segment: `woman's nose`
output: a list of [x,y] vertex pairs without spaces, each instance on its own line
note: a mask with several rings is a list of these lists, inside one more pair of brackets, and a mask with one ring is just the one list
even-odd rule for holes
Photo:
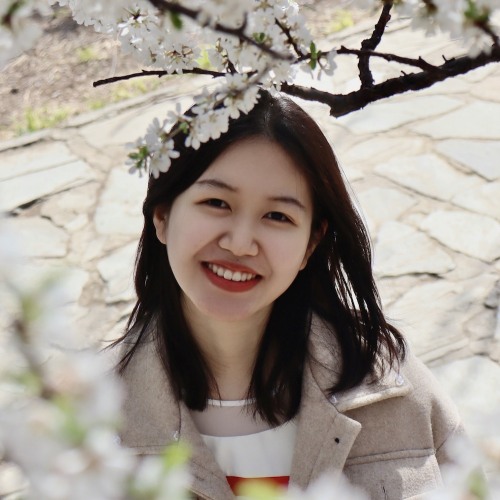
[[259,249],[259,247],[255,237],[255,233],[250,224],[241,223],[237,223],[223,234],[219,241],[219,246],[223,249],[229,251],[236,256],[257,256]]

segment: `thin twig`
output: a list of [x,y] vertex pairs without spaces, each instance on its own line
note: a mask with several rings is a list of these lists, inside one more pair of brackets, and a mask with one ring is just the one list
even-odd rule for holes
[[378,57],[390,62],[396,62],[407,65],[417,67],[425,71],[438,71],[436,72],[442,71],[442,67],[436,66],[429,63],[421,57],[417,59],[409,58],[388,53],[383,53],[370,50],[349,49],[343,46],[342,46],[337,50],[337,54],[343,54],[358,55],[358,57],[366,56],[371,57]]
[[[280,53],[265,45],[257,42],[257,41],[245,34],[246,19],[242,26],[235,28],[224,25],[218,22],[212,25],[207,25],[213,30],[227,35],[236,36],[240,40],[256,47],[263,52],[276,59],[283,60],[290,60],[292,59],[291,55]],[[151,4],[161,12],[170,12],[176,14],[180,14],[190,18],[198,22],[199,15],[199,11],[185,7],[177,3],[166,0],[149,0]]]
[[464,56],[446,61],[443,65],[438,67],[440,71],[425,71],[407,74],[399,77],[390,79],[376,85],[346,94],[333,94],[313,88],[308,88],[296,85],[282,84],[282,92],[307,100],[320,102],[330,106],[330,116],[340,117],[364,108],[367,104],[395,95],[409,91],[422,90],[448,78],[457,76],[491,63],[500,62],[500,47],[494,46],[490,53],[482,52],[477,57]]
[[225,76],[225,73],[207,70],[199,68],[194,68],[192,69],[186,69],[179,73],[169,73],[163,70],[156,70],[150,71],[144,70],[140,72],[126,75],[117,76],[105,79],[98,80],[93,83],[93,87],[96,87],[108,84],[140,77],[149,76],[156,76],[160,77],[170,75],[180,75],[189,74],[206,75],[211,76],[215,78]]
[[386,1],[384,5],[378,21],[374,28],[374,29],[370,38],[364,40],[361,44],[361,51],[359,55],[358,65],[360,81],[361,81],[361,88],[371,87],[375,83],[369,66],[370,58],[370,51],[374,51],[380,42],[385,31],[387,25],[391,18],[390,12],[393,5],[393,1]]
[[306,56],[306,54],[302,52],[302,51],[295,41],[291,34],[290,29],[282,24],[278,19],[274,19],[276,24],[281,30],[285,35],[289,44],[292,46],[299,59],[307,57]]
[[23,318],[18,318],[13,322],[14,332],[19,342],[19,350],[28,364],[29,369],[40,383],[40,390],[39,394],[41,398],[47,400],[51,399],[56,395],[56,391],[47,385],[46,380],[45,373],[43,372],[42,365],[32,348],[28,323]]

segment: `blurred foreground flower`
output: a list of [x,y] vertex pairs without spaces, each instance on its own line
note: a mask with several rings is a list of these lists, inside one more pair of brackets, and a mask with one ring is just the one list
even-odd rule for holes
[[[91,349],[78,350],[60,347],[73,344],[70,325],[60,320],[66,300],[53,275],[29,282],[19,279],[24,262],[15,235],[0,226],[0,286],[2,301],[2,318],[6,323],[0,347],[3,352],[4,363],[0,367],[0,462],[15,464],[26,479],[13,487],[23,489],[22,498],[41,500],[86,500],[135,498],[185,500],[190,482],[190,477],[186,469],[187,453],[183,448],[168,448],[164,455],[140,461],[126,448],[121,446],[117,437],[121,412],[122,386],[103,354]],[[0,475],[0,497],[11,493],[3,483]]]

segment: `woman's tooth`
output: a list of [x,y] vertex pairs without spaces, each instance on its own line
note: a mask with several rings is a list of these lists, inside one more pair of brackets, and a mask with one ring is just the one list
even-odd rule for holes
[[222,277],[227,280],[231,280],[237,282],[241,282],[250,280],[255,278],[255,275],[239,271],[234,272],[228,269],[226,269],[217,265],[209,263],[208,266],[209,269],[220,277]]

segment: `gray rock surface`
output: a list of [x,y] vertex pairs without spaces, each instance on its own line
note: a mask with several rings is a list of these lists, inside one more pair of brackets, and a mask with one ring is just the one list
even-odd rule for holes
[[445,161],[433,154],[425,154],[411,157],[395,158],[387,162],[376,166],[375,171],[377,174],[382,175],[408,188],[428,196],[442,200],[449,200],[458,193],[473,187],[479,185],[480,180],[461,173],[447,165]]
[[492,262],[500,257],[500,223],[492,218],[464,211],[447,211],[439,210],[429,215],[421,224],[421,228],[427,231],[428,234],[450,248],[457,251],[482,260],[488,262]]
[[462,138],[490,139],[494,140],[500,138],[500,103],[490,103],[478,101],[470,104],[436,119],[417,125],[411,127],[415,132],[428,135],[435,139]]
[[412,227],[395,221],[391,221],[384,224],[379,231],[375,248],[374,268],[377,275],[384,277],[412,274],[444,274],[453,269],[455,264],[452,258],[443,250],[439,244],[431,239],[423,233]]
[[365,191],[360,192],[358,197],[370,230],[374,234],[381,225],[388,221],[395,220],[417,203],[414,197],[395,189],[385,188],[372,188]]
[[351,115],[339,118],[340,123],[356,134],[365,134],[382,132],[390,130],[415,121],[422,118],[441,114],[455,109],[461,105],[460,101],[456,99],[443,96],[413,96],[407,100],[396,102],[377,102]]
[[436,150],[451,159],[484,177],[488,180],[495,180],[500,178],[500,144],[497,140],[489,141],[481,141],[454,139],[439,141],[436,145]]

